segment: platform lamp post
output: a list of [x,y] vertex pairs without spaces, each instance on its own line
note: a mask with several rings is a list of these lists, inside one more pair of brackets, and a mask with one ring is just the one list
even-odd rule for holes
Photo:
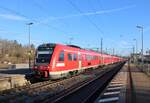
[[31,32],[30,28],[31,30],[31,25],[33,25],[33,23],[31,22],[26,24],[28,25],[28,39],[29,45],[28,43],[29,47],[28,55],[29,59],[28,57],[29,61],[28,59],[29,65],[29,71],[31,71],[31,67],[30,69],[31,65],[31,49],[30,36],[30,30]]
[[133,41],[135,41],[136,54],[135,58],[136,60],[136,64],[137,62],[137,58],[138,52],[137,39],[133,39]]
[[135,57],[134,59],[135,51],[135,47],[134,44],[132,48],[133,52],[132,55],[133,59],[133,63],[135,63]]
[[133,39],[134,42],[135,40],[136,51],[136,55],[138,52],[137,41],[137,39]]
[[109,54],[107,52],[107,47],[105,52],[107,53],[105,54]]
[[138,26],[140,25],[136,26],[137,28],[141,30],[141,40],[142,48],[141,53],[142,65],[142,70],[143,68],[144,63],[143,52],[143,26]]

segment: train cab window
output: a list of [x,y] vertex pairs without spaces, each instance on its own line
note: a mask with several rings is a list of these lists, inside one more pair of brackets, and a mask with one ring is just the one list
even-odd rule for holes
[[73,60],[76,61],[77,59],[77,54],[74,54],[73,56]]
[[68,53],[68,60],[71,61],[72,61],[72,54]]
[[61,51],[59,55],[59,59],[57,60],[61,61],[64,61],[64,51]]

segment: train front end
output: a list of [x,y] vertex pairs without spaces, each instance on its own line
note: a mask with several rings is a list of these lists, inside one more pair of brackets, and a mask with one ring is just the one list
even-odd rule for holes
[[56,44],[43,44],[41,45],[37,48],[34,61],[34,65],[32,69],[34,76],[34,78],[43,79],[49,79],[50,75],[49,77],[49,72],[51,68],[50,64],[53,54]]

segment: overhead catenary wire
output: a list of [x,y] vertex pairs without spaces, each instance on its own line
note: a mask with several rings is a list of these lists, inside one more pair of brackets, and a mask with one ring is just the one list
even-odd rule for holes
[[88,4],[92,10],[94,12],[96,9],[93,5],[91,1],[92,0],[88,0],[87,2]]
[[53,26],[46,23],[40,22],[27,16],[26,16],[23,14],[14,10],[10,9],[6,7],[4,7],[0,5],[0,9],[7,11],[11,13],[25,18],[27,22],[28,21],[31,21],[37,24],[42,24],[44,26],[54,29],[58,31],[60,31],[64,33],[68,33],[67,32],[59,28]]
[[44,7],[34,0],[32,0],[32,3],[37,7],[43,12],[48,15],[48,13],[47,9],[44,8],[46,7]]
[[[46,7],[44,7],[38,2],[34,0],[33,0],[32,4],[33,2],[34,5],[35,6],[48,15],[49,14],[47,10],[44,8]],[[98,26],[97,25],[93,23],[93,25]],[[63,23],[67,25],[67,24],[63,22]],[[90,22],[92,22],[91,20]],[[81,13],[81,12],[80,11],[80,13]],[[89,18],[88,17],[88,19],[89,19]],[[61,22],[62,22],[62,21],[61,20]],[[98,28],[99,27],[97,27],[97,28]],[[101,30],[101,32],[102,32],[102,31]],[[69,42],[69,44],[70,44],[70,43]]]
[[[96,9],[92,4],[91,0],[88,0],[88,4],[91,8],[93,12],[97,10]],[[100,48],[99,49],[102,54],[103,50],[103,38],[101,36],[101,41],[100,39],[101,43]]]
[[[98,11],[96,10],[96,6],[93,5],[91,1],[93,0],[88,0],[88,4],[93,12],[94,12]],[[101,25],[104,25],[102,23],[101,21]],[[98,0],[99,2],[100,4],[100,0]],[[101,9],[101,8],[100,7],[100,9]],[[100,18],[99,17],[99,19],[100,19]],[[103,31],[103,33],[104,33],[104,32]]]
[[[93,0],[88,0],[88,3],[92,10],[92,11],[96,11],[96,6],[93,6],[91,1]],[[97,0],[97,2],[99,9],[103,9],[102,10],[104,9],[102,3],[102,1],[101,0]],[[101,25],[105,25],[103,23],[103,21],[102,19]],[[109,16],[107,14],[107,13],[105,15]],[[106,34],[109,35],[109,33]],[[106,36],[105,39],[107,39]],[[99,19],[101,19],[100,17]],[[108,31],[107,30],[107,32],[108,32]]]
[[[41,11],[45,13],[43,14],[47,14],[45,15],[50,16],[49,14],[49,10],[48,12],[47,9],[45,7],[35,0],[32,0],[33,7],[34,6],[35,6]],[[60,22],[63,24],[67,25],[69,25],[64,22],[63,23],[61,22],[63,21],[58,21]],[[66,33],[68,34],[67,31]],[[47,18],[47,20],[48,20],[48,19]]]
[[[98,28],[100,27],[92,21],[88,16],[84,15],[85,18],[96,28],[99,33],[103,35],[105,33],[100,29],[102,28]],[[78,8],[71,0],[66,0],[71,6],[72,4],[72,7],[78,11],[78,12],[82,14],[84,12]]]
[[[95,27],[100,34],[102,34],[101,37],[103,37],[104,33],[98,25],[92,21],[89,17],[85,15],[84,17]],[[80,10],[71,0],[67,0],[69,4],[70,3],[71,4],[73,8],[77,10],[78,12],[82,14],[84,12]],[[94,8],[91,9],[94,11]],[[101,47],[102,49],[102,46]],[[102,52],[102,51],[101,50],[101,52]]]

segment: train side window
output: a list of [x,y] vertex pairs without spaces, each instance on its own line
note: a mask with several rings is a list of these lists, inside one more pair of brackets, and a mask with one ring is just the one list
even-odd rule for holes
[[88,60],[88,55],[85,55],[85,56],[86,59],[84,60]]
[[64,51],[61,51],[59,55],[59,61],[64,61]]
[[73,56],[73,60],[76,61],[77,59],[77,54],[74,54]]
[[71,61],[72,61],[72,54],[68,53],[68,60]]
[[98,60],[98,58],[99,57],[95,56],[95,59]]
[[92,60],[92,56],[90,55],[86,55],[86,60],[88,61]]
[[82,60],[86,60],[86,57],[84,53],[82,56]]
[[96,60],[96,56],[93,56],[93,60]]
[[81,54],[78,54],[78,59],[81,60],[82,60]]
[[96,58],[98,57],[94,56],[94,60],[96,60]]

